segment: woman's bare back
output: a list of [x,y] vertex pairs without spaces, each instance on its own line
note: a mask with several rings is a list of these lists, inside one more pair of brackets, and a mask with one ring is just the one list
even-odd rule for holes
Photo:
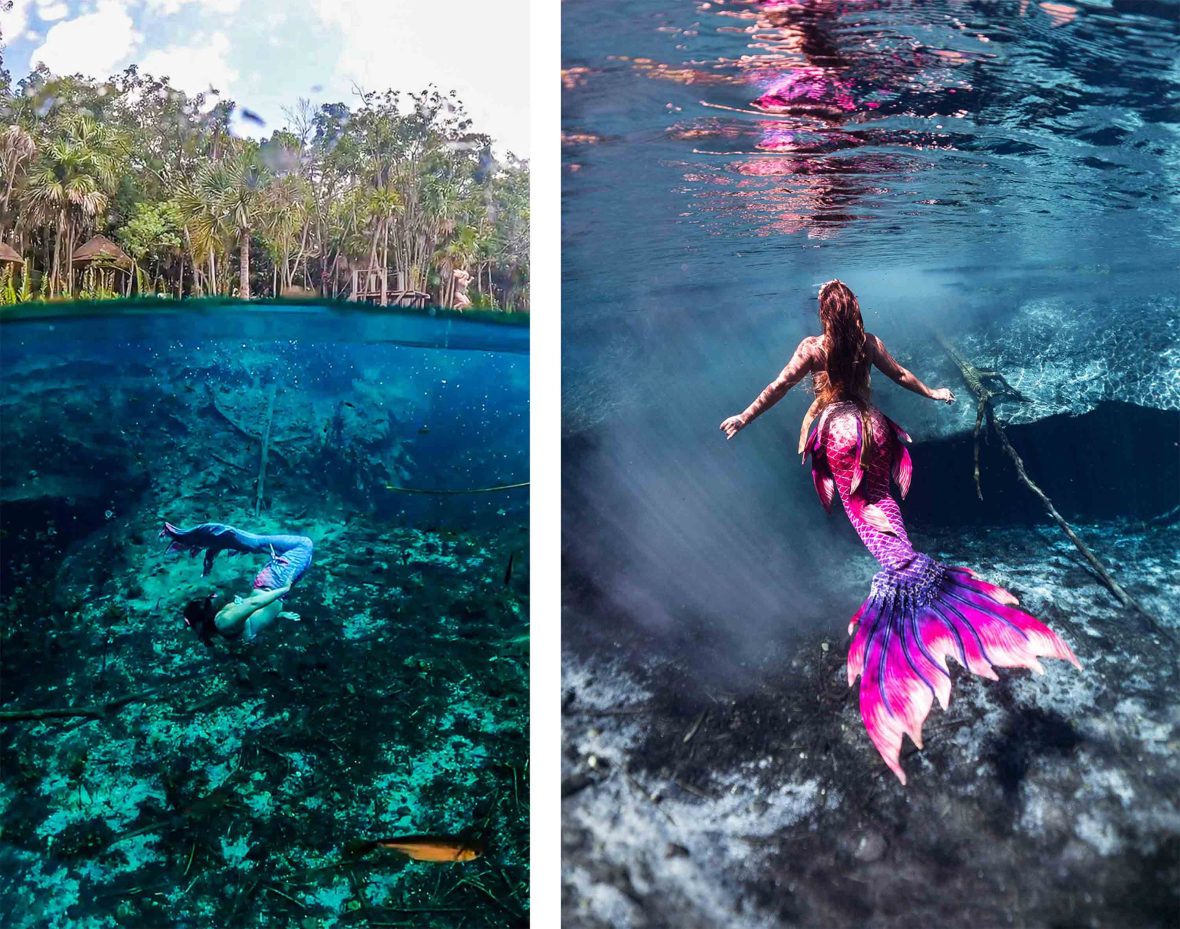
[[[824,336],[808,336],[801,341],[791,359],[775,380],[770,383],[743,413],[728,418],[720,426],[729,439],[777,402],[806,375],[824,371],[828,362]],[[882,340],[870,333],[866,333],[866,349],[871,365],[876,367],[897,384],[926,398],[953,403],[956,397],[949,388],[931,389],[889,354]],[[818,411],[818,401],[812,404],[804,420],[803,437]]]

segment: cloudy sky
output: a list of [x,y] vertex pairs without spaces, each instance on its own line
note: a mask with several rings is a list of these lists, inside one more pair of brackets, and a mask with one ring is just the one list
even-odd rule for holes
[[4,62],[16,80],[41,61],[55,73],[80,73],[104,78],[133,63],[154,76],[168,76],[174,85],[192,94],[213,87],[260,115],[268,123],[264,133],[284,123],[283,109],[303,96],[316,103],[352,100],[354,85],[367,90],[418,90],[433,82],[443,91],[457,90],[477,128],[495,137],[498,151],[528,156],[528,0],[166,0],[16,0],[12,10],[0,13]]

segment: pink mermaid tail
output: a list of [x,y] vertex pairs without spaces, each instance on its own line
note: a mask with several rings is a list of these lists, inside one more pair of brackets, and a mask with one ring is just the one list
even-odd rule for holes
[[936,698],[945,711],[951,690],[948,656],[977,675],[997,680],[993,667],[1024,667],[1042,673],[1039,657],[1061,658],[1081,667],[1068,645],[1045,625],[1018,608],[1013,594],[976,576],[969,568],[946,566],[913,549],[889,484],[895,480],[904,499],[913,476],[906,432],[872,406],[863,411],[853,402],[836,402],[824,409],[804,448],[812,457],[813,479],[821,500],[828,512],[837,491],[860,538],[884,569],[874,576],[869,596],[851,620],[848,633],[853,634],[847,665],[849,686],[860,676],[860,711],[871,741],[904,785],[907,779],[899,761],[903,734],[922,748],[922,726]]

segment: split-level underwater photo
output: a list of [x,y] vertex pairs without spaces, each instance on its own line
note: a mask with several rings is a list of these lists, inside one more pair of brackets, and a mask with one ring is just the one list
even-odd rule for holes
[[[209,9],[100,4],[97,11],[16,4],[0,12],[5,33],[0,144],[0,681],[0,909],[10,929],[157,929],[162,926],[515,927],[529,924],[529,596],[529,163],[507,146],[527,137],[527,118],[495,119],[494,81],[472,97],[478,125],[449,84],[464,86],[464,67],[443,63],[402,92],[342,71],[317,86],[294,52],[317,25],[317,60],[390,24],[315,22],[313,6],[277,5],[266,14],[282,47],[248,41],[256,8],[216,5],[241,31],[204,42],[242,70],[193,74],[170,41]],[[109,78],[99,55],[61,56],[118,10],[136,16],[137,42]],[[206,85],[219,78],[236,87],[249,107]],[[273,65],[260,90],[246,63]],[[402,37],[416,25],[410,12],[396,23]]]
[[1180,709],[1175,651],[1180,630],[1180,313],[1177,6],[1152,0],[934,0],[566,0],[563,6],[563,601],[562,924],[580,929],[996,926],[1167,928],[1180,914]]

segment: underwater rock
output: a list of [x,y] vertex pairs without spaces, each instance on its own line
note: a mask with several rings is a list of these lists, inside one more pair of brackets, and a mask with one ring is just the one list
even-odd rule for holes
[[876,831],[868,830],[857,837],[854,846],[852,854],[857,861],[871,863],[880,859],[885,854],[886,846],[884,838]]
[[[1051,662],[1043,675],[1006,670],[992,683],[952,666],[956,691],[948,710],[927,720],[924,750],[903,749],[910,785],[901,788],[876,756],[857,712],[856,691],[845,686],[843,645],[822,652],[818,644],[833,631],[819,627],[787,653],[747,665],[744,679],[713,675],[691,645],[616,628],[601,638],[585,637],[563,656],[563,686],[578,697],[563,706],[563,915],[583,929],[629,929],[668,924],[749,928],[899,929],[960,923],[968,899],[975,925],[1124,925],[1144,929],[1172,929],[1180,877],[1180,708],[1175,699],[1180,673],[1141,618],[1121,609],[1097,583],[1064,584],[1077,565],[1069,542],[1032,528],[991,528],[986,534],[951,532],[919,540],[923,549],[979,566],[988,579],[1007,587],[1072,643],[1084,671]],[[1126,522],[1079,526],[1143,604],[1173,629],[1180,628],[1180,576],[1174,571],[1180,526],[1130,529]],[[607,777],[593,777],[590,756],[611,762]],[[685,737],[703,707],[710,712],[687,743]],[[856,602],[862,579],[849,577],[849,603]],[[688,854],[666,854],[676,844]]]
[[[986,325],[947,335],[965,357],[978,368],[999,372],[1027,401],[1002,401],[998,410],[1006,423],[1026,424],[1057,415],[1083,416],[1104,402],[1119,402],[1159,411],[1180,411],[1180,297],[1160,296],[1151,300],[1117,305],[1063,298],[1040,298],[1024,302],[1011,313],[995,315]],[[890,390],[888,407],[913,436],[922,440],[969,434],[974,428],[975,402],[943,350],[932,340],[921,340],[908,349],[910,367],[930,386],[950,386],[960,398],[950,409],[913,396]]]

